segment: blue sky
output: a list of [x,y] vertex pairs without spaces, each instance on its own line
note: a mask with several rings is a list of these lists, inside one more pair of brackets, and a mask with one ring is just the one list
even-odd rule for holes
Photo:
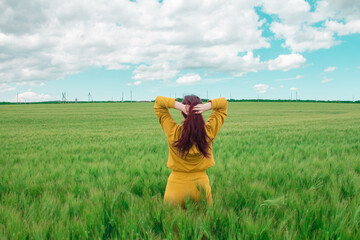
[[0,9],[2,20],[0,24],[0,101],[37,101],[60,100],[62,92],[66,92],[68,100],[87,100],[89,91],[95,100],[123,100],[129,100],[131,91],[133,100],[152,100],[159,95],[177,97],[187,94],[195,94],[203,98],[230,97],[237,99],[288,99],[297,95],[299,99],[332,100],[360,100],[360,2],[348,0],[332,1],[328,0],[316,1],[291,0],[263,1],[229,1],[225,4],[221,1],[123,1],[99,1],[89,4],[79,0],[68,3],[57,1],[29,4],[5,3]]

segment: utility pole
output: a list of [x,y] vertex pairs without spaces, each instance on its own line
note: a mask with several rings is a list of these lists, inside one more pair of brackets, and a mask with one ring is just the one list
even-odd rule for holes
[[230,101],[232,99],[231,95],[231,91],[230,94]]
[[93,98],[90,92],[88,94],[88,102],[93,102]]
[[130,102],[132,102],[132,91],[130,89]]
[[66,98],[66,92],[63,92],[62,95],[62,102],[66,103],[67,99]]
[[124,100],[124,92],[122,92],[122,103]]

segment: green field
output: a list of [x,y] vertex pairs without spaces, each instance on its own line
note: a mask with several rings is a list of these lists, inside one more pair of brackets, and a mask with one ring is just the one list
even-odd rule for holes
[[[168,150],[166,138],[153,111],[153,103],[40,104],[34,105],[0,105],[0,239],[105,239],[109,238],[130,239],[175,239],[174,227],[178,229],[178,238],[183,239],[200,239],[204,236],[209,239],[360,239],[360,105],[335,103],[244,103],[228,103],[228,116],[213,145],[216,165],[207,170],[211,183],[214,205],[208,208],[188,202],[186,211],[164,205],[162,199],[170,170],[166,166]],[[171,110],[175,120],[180,123],[180,112]],[[205,112],[204,119],[211,113]]]

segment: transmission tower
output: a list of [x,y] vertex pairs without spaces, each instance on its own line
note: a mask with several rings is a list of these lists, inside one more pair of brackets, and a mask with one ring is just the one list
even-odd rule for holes
[[67,102],[66,96],[66,92],[62,92],[62,102],[65,103]]
[[90,92],[88,94],[88,102],[91,102],[89,101],[93,102],[93,98]]

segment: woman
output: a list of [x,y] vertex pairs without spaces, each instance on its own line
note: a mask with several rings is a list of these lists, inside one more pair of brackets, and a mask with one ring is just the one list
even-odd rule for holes
[[[208,205],[212,204],[211,189],[209,183],[209,179],[206,173],[206,169],[213,166],[215,164],[212,152],[212,143],[224,122],[227,115],[227,102],[225,98],[219,98],[210,100],[203,105],[200,98],[194,95],[189,95],[184,97],[182,104],[173,98],[158,96],[155,101],[154,110],[165,133],[167,138],[169,149],[169,153],[167,165],[172,171],[168,179],[164,197],[164,201],[175,205],[179,204],[184,207],[186,198],[189,197],[194,201],[198,201],[202,191],[205,192]],[[180,111],[185,120],[179,126],[173,119],[169,112],[168,108],[174,108]],[[201,113],[211,109],[213,110],[209,118],[205,124]]]

